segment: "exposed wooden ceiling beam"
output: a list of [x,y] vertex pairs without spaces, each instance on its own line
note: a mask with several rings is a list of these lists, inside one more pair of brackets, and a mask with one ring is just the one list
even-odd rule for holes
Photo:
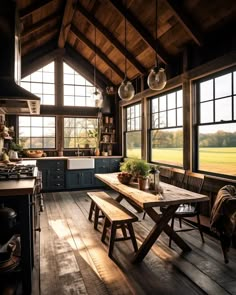
[[183,7],[180,6],[180,3],[174,0],[164,0],[168,7],[171,9],[175,16],[181,24],[182,25],[184,29],[188,34],[194,41],[197,45],[201,46],[203,42],[202,41],[202,36],[188,16],[184,13]]
[[124,77],[124,74],[105,54],[88,39],[86,38],[84,34],[82,34],[73,24],[71,27],[71,32],[85,44],[101,58],[114,72],[122,78]]
[[22,38],[26,37],[35,32],[51,24],[51,23],[56,21],[57,22],[61,17],[57,14],[59,13],[55,13],[45,18],[31,26],[29,29],[23,30],[22,34],[21,35]]
[[21,19],[28,16],[29,15],[33,13],[39,9],[41,9],[46,5],[53,1],[54,0],[43,0],[35,2],[33,4],[28,6],[25,8],[20,10],[19,14]]
[[155,40],[149,32],[149,31],[144,28],[143,26],[133,14],[120,3],[120,1],[114,0],[109,0],[112,4],[123,17],[126,17],[126,19],[142,38],[156,53],[158,57],[163,63],[168,64],[171,58],[170,57],[158,40]]
[[66,3],[63,16],[62,22],[59,35],[58,42],[58,47],[60,48],[64,48],[65,44],[66,43],[68,34],[70,30],[71,24],[76,8],[76,4],[77,0],[67,0]]
[[123,54],[132,65],[142,74],[146,72],[146,70],[128,50],[126,50],[124,46],[116,39],[112,33],[108,30],[91,14],[79,3],[77,3],[77,8],[82,15],[94,26],[115,46],[117,50],[119,50],[121,54]]
[[42,39],[46,37],[48,35],[52,34],[52,32],[54,32],[58,31],[58,27],[57,24],[54,24],[50,29],[49,31],[47,28],[45,28],[38,33],[38,34],[33,36],[33,37],[28,40],[24,42],[24,40],[21,44],[22,49],[23,48],[28,45],[33,43],[34,42],[40,41],[40,39]]

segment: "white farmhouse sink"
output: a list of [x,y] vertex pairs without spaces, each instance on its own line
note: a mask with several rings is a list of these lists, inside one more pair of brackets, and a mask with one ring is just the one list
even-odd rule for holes
[[67,168],[68,170],[79,169],[94,169],[95,165],[94,164],[94,158],[68,158],[67,161]]

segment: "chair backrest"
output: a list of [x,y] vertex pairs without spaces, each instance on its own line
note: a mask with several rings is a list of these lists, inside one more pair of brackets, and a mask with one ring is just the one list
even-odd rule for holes
[[194,192],[201,193],[203,187],[205,175],[204,174],[196,173],[188,171],[186,171],[186,189],[187,189]]
[[183,169],[176,168],[172,168],[172,172],[171,183],[172,184],[178,187],[183,187],[186,171]]
[[167,183],[171,183],[172,173],[172,169],[171,167],[161,166],[159,167],[160,175],[160,181]]

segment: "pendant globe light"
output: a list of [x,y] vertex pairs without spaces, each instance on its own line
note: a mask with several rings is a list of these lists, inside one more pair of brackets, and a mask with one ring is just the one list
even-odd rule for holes
[[157,55],[157,39],[158,41],[157,32],[157,23],[158,21],[157,16],[158,4],[158,0],[156,0],[156,24],[155,28],[156,36],[156,43],[155,62],[155,67],[151,69],[151,70],[148,76],[147,82],[150,89],[155,90],[162,90],[165,86],[167,82],[167,78],[166,76],[165,69],[161,67],[159,67],[159,63]]
[[96,50],[96,27],[94,27],[95,31],[94,30],[95,46],[95,52],[94,69],[94,84],[95,90],[92,95],[93,95],[93,96],[95,100],[95,106],[99,108],[101,108],[103,103],[103,98],[101,92],[97,89],[96,78],[96,55],[97,57]]
[[[124,79],[118,89],[118,93],[120,98],[123,100],[131,100],[134,96],[135,92],[134,88],[132,84],[127,78],[127,59],[125,54],[125,75]],[[125,16],[125,51],[126,49],[126,14]]]

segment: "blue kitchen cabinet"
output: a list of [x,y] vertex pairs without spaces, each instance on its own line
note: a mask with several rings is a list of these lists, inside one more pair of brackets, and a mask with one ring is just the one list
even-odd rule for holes
[[65,173],[66,161],[64,160],[39,160],[38,159],[37,164],[38,169],[42,172],[42,177],[43,191],[51,191],[64,190],[65,188]]
[[69,189],[75,189],[90,188],[94,186],[94,169],[85,169],[83,170],[67,170],[66,173],[66,188]]

